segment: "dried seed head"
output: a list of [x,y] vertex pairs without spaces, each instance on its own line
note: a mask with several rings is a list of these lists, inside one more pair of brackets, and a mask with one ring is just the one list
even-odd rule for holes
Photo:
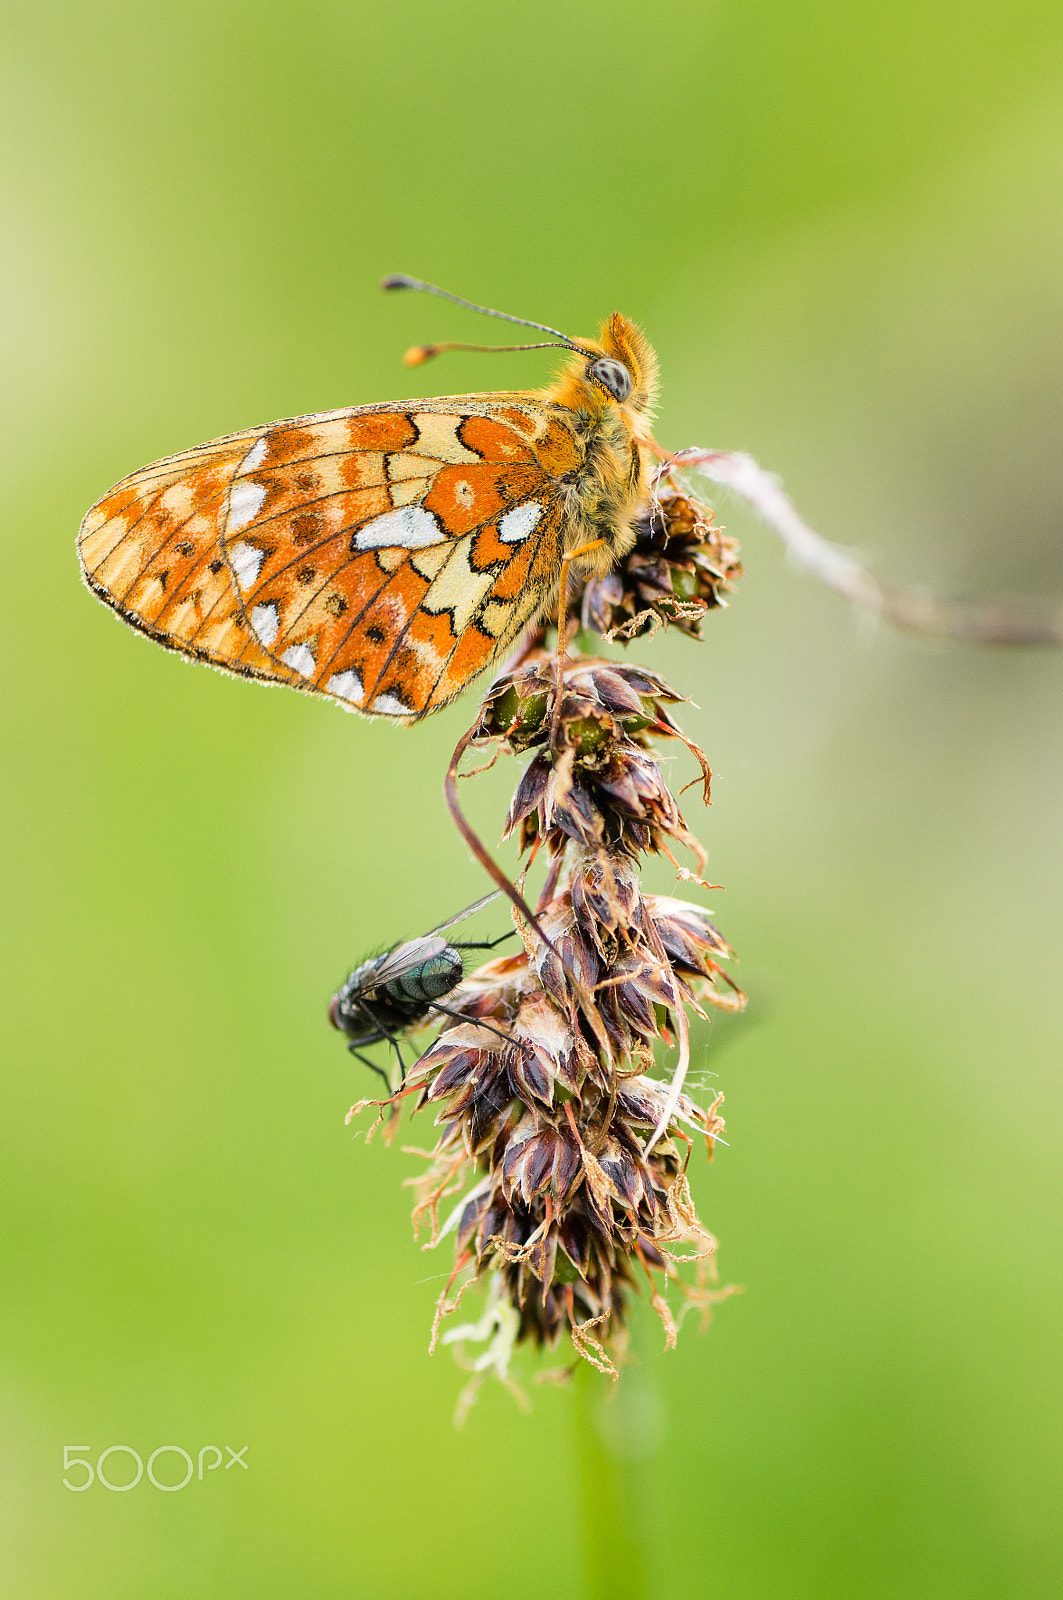
[[[548,873],[532,921],[517,921],[524,949],[472,972],[447,998],[460,1020],[450,1021],[416,1063],[395,1098],[433,1112],[438,1136],[428,1168],[416,1182],[415,1223],[428,1225],[430,1246],[453,1234],[458,1258],[436,1319],[455,1309],[469,1284],[484,1276],[494,1284],[483,1320],[459,1335],[491,1340],[477,1367],[489,1366],[507,1383],[512,1346],[523,1339],[552,1347],[567,1330],[576,1353],[615,1375],[628,1297],[645,1277],[671,1343],[676,1329],[662,1289],[670,1285],[703,1314],[719,1293],[711,1288],[713,1241],[697,1218],[684,1174],[692,1141],[700,1132],[711,1152],[723,1129],[718,1100],[704,1108],[680,1092],[688,1053],[686,1009],[740,1009],[744,999],[722,967],[733,954],[701,906],[672,897],[642,894],[640,856],[685,845],[702,865],[704,857],[665,781],[650,735],[681,739],[700,764],[706,800],[709,774],[704,758],[673,721],[672,708],[684,699],[652,671],[596,658],[570,657],[560,673],[555,658],[533,648],[491,687],[460,749],[491,746],[528,757],[504,824],[530,859],[542,850]],[[709,605],[709,545],[714,551],[713,581],[722,588],[737,571],[732,548],[689,502],[673,495],[647,523],[646,537],[617,576],[626,589],[617,604],[632,609],[636,573],[643,599],[651,580],[689,570],[705,588],[694,595],[702,612]],[[680,1049],[672,1084],[654,1077],[656,1042]],[[694,612],[669,617],[691,631]],[[693,1282],[679,1270],[683,1261],[694,1265]]]
[[[524,666],[498,679],[486,697],[472,742],[501,738],[514,752],[537,751],[520,780],[506,819],[504,837],[519,828],[521,848],[528,849],[538,840],[546,842],[552,856],[561,854],[567,842],[635,859],[640,853],[667,850],[668,839],[703,856],[660,772],[659,758],[649,743],[648,732],[683,738],[667,707],[683,699],[657,675],[638,668],[591,658],[577,658],[566,666],[555,740],[551,739],[555,665],[539,651]],[[707,799],[709,770],[700,753],[684,739],[701,761]]]
[[636,543],[614,571],[585,583],[580,612],[584,626],[624,642],[664,626],[672,626],[698,639],[706,611],[724,606],[743,570],[738,559],[738,544],[713,523],[711,510],[686,496],[673,492],[662,496],[636,523]]

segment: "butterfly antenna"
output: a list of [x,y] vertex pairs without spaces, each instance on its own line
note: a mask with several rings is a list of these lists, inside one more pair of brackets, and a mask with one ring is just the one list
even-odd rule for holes
[[531,343],[494,345],[475,344],[451,341],[433,344],[413,346],[405,352],[402,359],[405,365],[412,367],[418,366],[444,352],[454,350],[487,353],[498,353],[553,348],[574,349],[572,345],[549,341]]
[[[474,312],[536,329],[552,335],[559,340],[564,348],[580,351],[580,347],[560,331],[535,321],[518,317],[476,304],[439,287],[404,274],[397,274],[383,278],[380,287],[386,290],[401,289],[419,290],[437,295]],[[424,347],[434,353],[443,346]],[[537,348],[541,346],[501,347],[506,348]]]

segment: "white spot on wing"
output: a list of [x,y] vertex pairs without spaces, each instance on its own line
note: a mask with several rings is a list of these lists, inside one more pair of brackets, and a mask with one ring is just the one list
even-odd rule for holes
[[525,539],[534,529],[542,515],[544,507],[539,503],[532,501],[521,504],[505,514],[499,521],[499,539],[503,542],[519,542]]
[[240,587],[245,590],[251,588],[257,578],[264,559],[264,552],[256,546],[243,542],[236,542],[228,553],[232,567]]
[[361,706],[364,696],[364,687],[357,673],[352,670],[346,670],[330,677],[326,685],[327,692]]
[[279,629],[279,616],[276,606],[271,603],[253,607],[251,614],[251,626],[262,645],[268,649],[276,639]]
[[445,534],[436,517],[419,505],[408,505],[376,517],[362,527],[355,536],[354,547],[361,551],[384,546],[397,546],[409,549],[422,548],[445,541]]
[[258,440],[247,454],[240,466],[236,475],[240,476],[251,472],[261,464],[267,452],[267,443],[265,437]]
[[292,668],[305,677],[312,677],[316,670],[316,663],[312,652],[306,644],[298,644],[290,647],[284,652],[281,658],[284,664]]
[[390,716],[408,717],[412,714],[411,709],[395,697],[389,694],[385,693],[375,697],[369,708],[373,713]]
[[267,490],[265,486],[251,481],[236,483],[231,490],[229,502],[228,532],[234,532],[247,525],[257,514],[266,496]]

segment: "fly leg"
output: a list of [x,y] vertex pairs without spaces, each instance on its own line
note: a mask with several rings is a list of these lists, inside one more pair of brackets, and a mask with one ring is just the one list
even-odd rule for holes
[[[474,1018],[468,1017],[441,1005],[436,1002],[431,1002],[432,1009],[440,1012],[458,1022],[464,1022],[491,1032],[504,1041],[513,1045],[520,1049],[524,1048],[522,1042],[511,1035],[505,1034],[488,1023]],[[489,1103],[498,1111],[502,1111],[502,1106],[493,1095],[488,1094]]]
[[400,1069],[400,1085],[405,1086],[406,1077],[404,1060],[402,1056],[398,1038],[388,1029],[380,1024],[382,1032],[394,1049]]
[[491,950],[508,938],[515,936],[515,930],[511,929],[494,940],[477,942],[459,942],[455,941],[452,947],[461,950]]
[[[400,1068],[400,1083],[405,1086],[405,1066],[398,1039],[385,1022],[375,1015],[369,1006],[362,1000],[359,1006],[363,1014],[368,1018],[380,1037],[387,1039],[394,1049]],[[393,1092],[389,1078],[378,1067],[373,1069],[380,1073],[388,1084],[389,1093]]]
[[389,1078],[382,1068],[367,1057],[353,1044],[349,1044],[347,1048],[360,1062],[382,1078],[386,1086],[389,1097],[393,1092]]
[[519,1048],[523,1048],[522,1042],[513,1036],[502,1032],[489,1023],[480,1019],[463,1015],[434,1001],[430,1003],[432,1009],[438,1011],[460,1023],[466,1023],[490,1031],[506,1042],[515,1045]]

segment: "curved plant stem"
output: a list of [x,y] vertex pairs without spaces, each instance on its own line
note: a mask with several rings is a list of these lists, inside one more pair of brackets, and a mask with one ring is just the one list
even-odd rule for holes
[[600,1429],[597,1415],[603,1391],[597,1374],[586,1362],[580,1362],[572,1380],[580,1529],[584,1550],[586,1600],[647,1600],[649,1593],[648,1570],[639,1517],[638,1487],[633,1466],[621,1461],[608,1449]]

